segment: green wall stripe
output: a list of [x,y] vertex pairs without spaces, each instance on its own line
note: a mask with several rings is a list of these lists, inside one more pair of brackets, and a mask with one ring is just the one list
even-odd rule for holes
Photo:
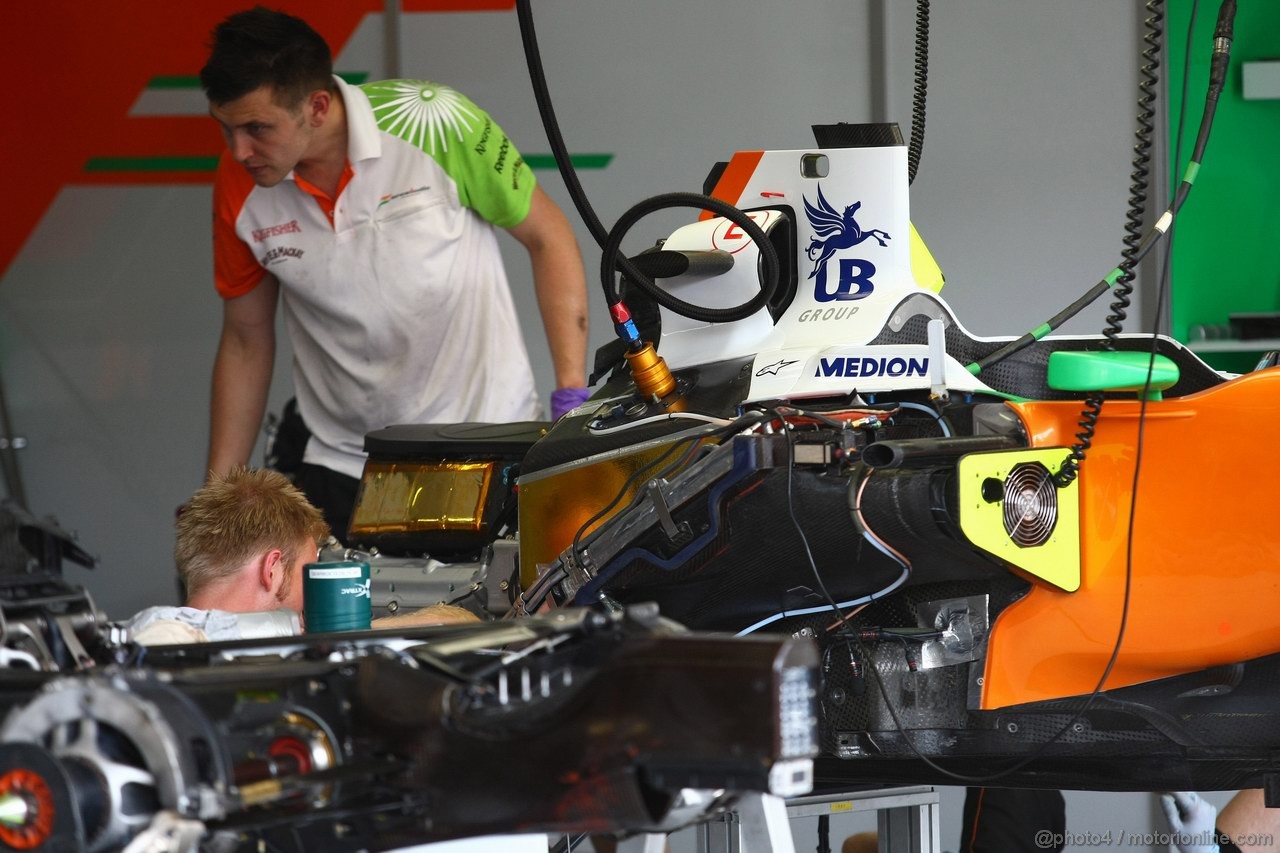
[[93,157],[85,164],[84,171],[89,172],[213,172],[216,168],[219,157],[202,157],[165,156],[161,157]]
[[[159,75],[152,78],[149,82],[147,88],[152,89],[200,89],[199,77],[194,75]],[[339,71],[335,73],[346,82],[353,85],[365,82],[369,76],[369,72]]]
[[[159,157],[93,157],[83,166],[86,172],[210,172],[216,169],[218,157],[204,157],[163,156]],[[572,154],[571,159],[576,169],[605,169],[613,159],[613,154]],[[534,154],[525,157],[525,161],[532,169],[547,170],[557,168],[552,154]]]
[[[607,168],[613,158],[613,154],[593,153],[595,154],[571,154],[570,159],[573,166],[578,169],[602,169]],[[557,165],[553,154],[532,154],[525,156],[525,161],[531,168],[541,170],[557,169]]]
[[155,89],[191,89],[200,87],[199,78],[195,76],[165,75],[152,77],[146,88]]

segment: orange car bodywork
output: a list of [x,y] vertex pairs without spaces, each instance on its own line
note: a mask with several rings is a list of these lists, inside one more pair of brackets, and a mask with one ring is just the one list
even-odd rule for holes
[[[1280,526],[1275,518],[1280,481],[1280,367],[1245,375],[1194,395],[1147,404],[1132,546],[1132,581],[1127,623],[1118,659],[1104,687],[1109,689],[1280,652]],[[1092,447],[1080,469],[1082,576],[1079,590],[1071,594],[1034,581],[1032,591],[1000,614],[990,633],[981,707],[989,709],[1088,693],[1097,686],[1116,643],[1124,607],[1129,518],[1136,456],[1140,403],[1126,400],[1105,402]],[[1033,447],[1069,446],[1078,430],[1080,402],[1011,403],[1022,419]]]

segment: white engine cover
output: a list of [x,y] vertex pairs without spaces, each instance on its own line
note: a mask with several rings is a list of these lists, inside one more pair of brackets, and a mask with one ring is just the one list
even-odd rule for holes
[[[927,346],[869,347],[905,299],[918,294],[936,302],[950,322],[950,312],[935,294],[916,284],[911,267],[906,146],[736,153],[713,194],[742,208],[768,233],[778,226],[782,208],[789,208],[794,218],[798,272],[795,298],[777,321],[763,308],[746,319],[718,325],[692,321],[663,308],[660,352],[673,369],[755,355],[749,401],[880,392],[944,384],[953,389],[977,390],[986,387],[952,358],[931,355]],[[712,308],[743,304],[758,292],[759,248],[729,220],[705,214],[700,221],[675,231],[663,247],[675,250],[724,250],[736,257],[732,270],[719,276],[687,276],[662,281],[663,286],[682,299]],[[806,176],[824,171],[811,165],[825,157],[825,178]]]

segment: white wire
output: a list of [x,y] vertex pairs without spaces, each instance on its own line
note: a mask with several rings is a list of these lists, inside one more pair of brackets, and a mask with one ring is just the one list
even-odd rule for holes
[[695,420],[705,424],[713,424],[719,427],[726,427],[734,421],[721,418],[713,418],[709,415],[700,415],[696,412],[688,411],[670,411],[660,415],[654,415],[627,423],[605,429],[601,429],[594,427],[588,427],[589,432],[594,435],[606,435],[620,432],[624,429],[633,429],[664,420]]
[[[902,574],[892,583],[884,589],[858,599],[836,603],[835,608],[837,615],[846,608],[872,602],[895,590],[905,582],[911,571],[910,564],[903,555],[897,553],[870,530],[862,516],[861,507],[862,495],[872,475],[868,474],[858,485],[857,495],[852,508],[859,528],[864,538],[880,551],[902,567]],[[806,615],[833,609],[829,603],[824,605],[792,611],[783,611],[766,618],[739,632],[736,636],[743,636],[775,621],[792,616]]]
[[[832,605],[828,603],[823,605],[795,610],[782,611],[759,621],[751,626],[738,632],[735,636],[744,636],[774,622],[788,617],[805,615],[832,610]],[[837,612],[849,607],[871,602],[895,590],[905,582],[910,573],[909,568],[904,567],[902,574],[891,584],[878,592],[856,599],[836,603]],[[872,545],[881,548],[872,539]]]
[[952,433],[944,418],[936,411],[930,407],[919,403],[900,401],[895,401],[895,405],[904,408],[916,409],[925,412],[930,415],[937,421],[943,432],[944,436],[951,437]]

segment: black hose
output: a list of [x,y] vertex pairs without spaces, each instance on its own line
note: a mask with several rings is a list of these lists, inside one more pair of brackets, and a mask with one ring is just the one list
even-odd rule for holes
[[662,250],[647,251],[630,259],[645,275],[653,279],[678,277],[683,275],[708,276],[720,275],[732,269],[734,262],[734,255],[722,250],[699,251],[695,250]]
[[[624,220],[620,220],[608,234],[586,197],[563,140],[551,101],[542,64],[529,0],[517,0],[517,13],[525,56],[541,119],[561,175],[576,209],[596,241],[602,248],[602,276],[606,300],[611,307],[621,302],[613,271],[617,269],[660,304],[682,315],[705,322],[728,322],[748,316],[768,301],[776,287],[779,266],[776,252],[761,229],[736,208],[724,202],[693,194],[679,194],[696,201],[660,204],[646,209],[654,210],[678,206],[688,206],[712,211],[726,217],[741,227],[759,245],[765,268],[761,295],[740,306],[729,309],[702,308],[674,297],[659,288],[629,260],[619,252],[621,236],[613,240]],[[629,211],[628,216],[638,208],[656,200],[652,198]],[[620,230],[623,235],[634,222],[634,218]],[[660,196],[655,199],[668,199],[672,196]],[[704,202],[715,202],[713,207]]]
[[689,303],[656,286],[645,276],[632,279],[639,288],[661,305],[682,315],[701,322],[729,322],[750,316],[766,304],[776,290],[780,266],[776,250],[761,228],[745,213],[724,201],[695,193],[670,193],[643,200],[619,217],[602,249],[601,276],[606,299],[611,307],[620,301],[614,266],[609,259],[617,255],[622,241],[629,229],[642,217],[656,211],[676,207],[689,207],[711,211],[735,223],[760,247],[762,287],[751,300],[730,308],[709,308]]
[[[1102,351],[1115,352],[1118,335],[1123,331],[1132,292],[1135,268],[1143,253],[1144,233],[1143,222],[1145,217],[1155,111],[1153,105],[1157,97],[1159,57],[1162,34],[1163,0],[1147,0],[1143,56],[1144,62],[1139,71],[1140,76],[1136,138],[1132,167],[1129,203],[1126,218],[1123,257],[1114,290],[1114,299],[1103,330]],[[1091,446],[1105,399],[1104,393],[1088,392],[1077,426],[1076,440],[1068,456],[1053,477],[1054,485],[1063,489],[1078,477],[1079,468]]]
[[909,184],[913,184],[918,170],[924,141],[928,71],[929,13],[929,0],[917,0],[912,121],[912,125],[908,151]]
[[0,441],[4,442],[0,450],[0,468],[9,498],[21,509],[27,509],[27,502],[16,451],[20,446],[18,437],[14,431],[7,404],[2,377],[0,375]]
[[832,853],[830,845],[830,819],[829,815],[823,814],[818,816],[817,832],[818,840],[816,851],[818,853]]
[[[604,247],[608,233],[589,202],[579,180],[562,136],[551,100],[541,60],[533,18],[529,0],[517,0],[517,11],[524,51],[539,113],[558,168],[574,206],[598,245]],[[649,282],[648,278],[625,257],[607,255],[629,279],[638,282]]]
[[599,246],[603,244],[608,235],[585,195],[564,143],[550,98],[541,59],[529,0],[517,0],[517,12],[524,52],[539,113],[560,173],[576,209]]
[[992,434],[985,435],[887,440],[876,441],[866,446],[861,453],[861,461],[869,467],[886,469],[930,467],[952,463],[965,454],[980,452],[1019,449],[1026,446],[1026,441],[1019,436]]

